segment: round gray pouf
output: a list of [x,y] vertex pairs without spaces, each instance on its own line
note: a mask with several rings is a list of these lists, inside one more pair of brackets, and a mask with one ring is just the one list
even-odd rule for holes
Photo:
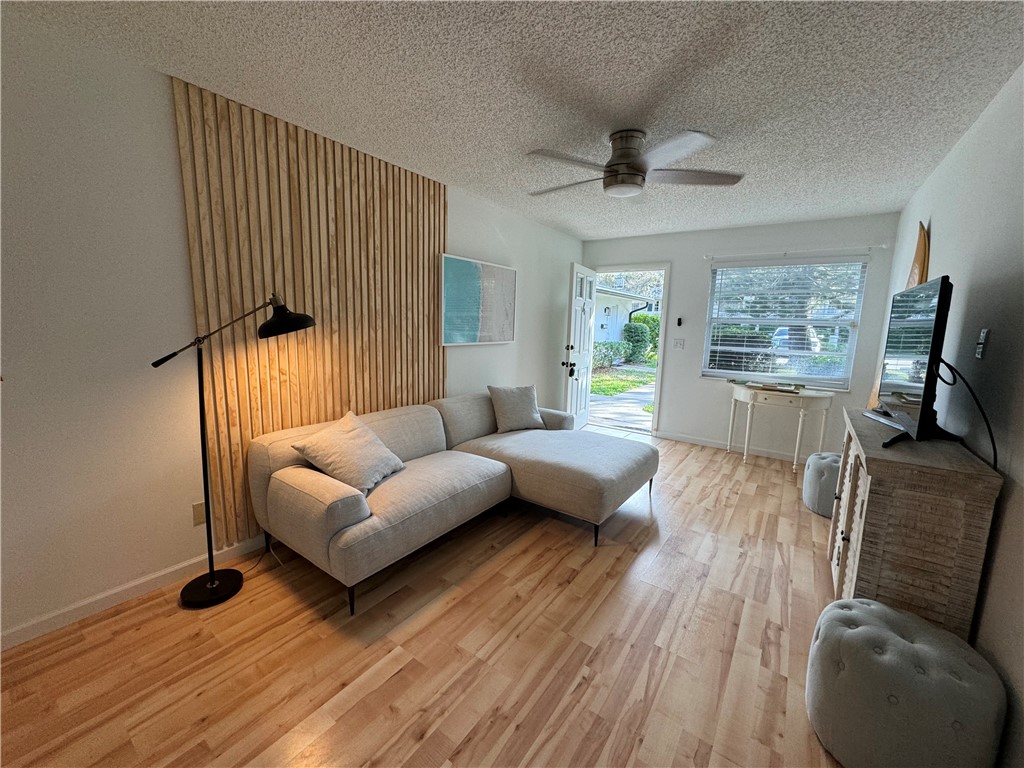
[[803,488],[803,500],[805,505],[818,515],[831,518],[837,489],[840,465],[840,455],[836,453],[820,452],[809,456],[804,469]]
[[993,766],[996,759],[1006,710],[1006,695],[1003,683],[991,666],[963,640],[915,615],[874,601],[860,598],[833,602],[821,613],[814,632],[807,668],[806,703],[809,719],[823,746],[846,768],[877,766]]

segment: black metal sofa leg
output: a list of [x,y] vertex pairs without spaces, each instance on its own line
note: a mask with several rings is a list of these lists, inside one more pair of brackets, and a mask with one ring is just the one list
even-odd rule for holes
[[347,587],[348,600],[350,611],[350,616],[355,615],[355,589],[352,585]]
[[594,534],[594,546],[597,547],[598,545],[599,530],[600,526],[598,523],[593,524]]
[[271,550],[271,542],[272,538],[269,532],[264,531],[265,547],[265,553],[269,553]]

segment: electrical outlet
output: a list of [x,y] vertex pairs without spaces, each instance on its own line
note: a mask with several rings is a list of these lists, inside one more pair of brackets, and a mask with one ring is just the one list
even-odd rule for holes
[[685,338],[674,338],[673,341],[673,349],[679,350],[683,350],[685,347]]
[[977,359],[983,359],[988,341],[989,334],[990,332],[988,328],[983,328],[980,332],[978,340],[976,344],[976,350],[975,355]]
[[197,502],[192,505],[193,521],[193,527],[205,525],[205,506],[204,502]]

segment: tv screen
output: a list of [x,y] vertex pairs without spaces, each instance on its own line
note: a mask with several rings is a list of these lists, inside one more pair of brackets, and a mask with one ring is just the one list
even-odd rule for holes
[[938,426],[934,405],[942,350],[951,297],[952,285],[948,276],[943,276],[894,295],[884,351],[879,398],[882,408],[916,440],[925,440],[943,437],[948,434]]

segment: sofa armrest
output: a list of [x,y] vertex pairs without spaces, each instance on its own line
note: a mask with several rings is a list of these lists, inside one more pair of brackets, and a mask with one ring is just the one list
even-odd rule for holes
[[544,408],[538,408],[546,429],[551,430],[570,430],[574,429],[574,417],[572,414],[562,411]]
[[330,572],[328,548],[333,537],[342,529],[369,518],[371,514],[364,495],[358,490],[314,469],[300,466],[289,466],[274,472],[270,480],[267,503],[269,531],[291,548],[321,567]]

